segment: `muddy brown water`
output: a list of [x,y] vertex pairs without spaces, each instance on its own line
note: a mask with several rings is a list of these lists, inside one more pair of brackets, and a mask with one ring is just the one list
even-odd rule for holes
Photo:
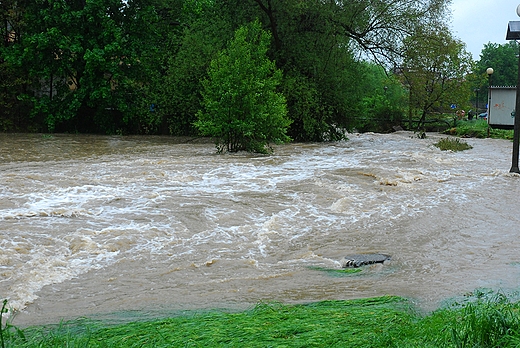
[[[427,139],[414,138],[413,133],[401,132],[390,134],[350,134],[349,141],[319,144],[288,144],[275,147],[274,155],[229,154],[217,155],[212,142],[168,137],[115,137],[107,136],[0,134],[0,298],[7,298],[16,313],[12,323],[22,326],[47,323],[84,316],[127,318],[159,315],[177,310],[217,308],[246,309],[261,301],[300,303],[332,299],[347,299],[385,295],[403,295],[425,310],[435,309],[447,299],[481,288],[508,291],[517,290],[520,279],[520,199],[520,176],[509,173],[512,144],[507,140],[467,139],[474,149],[456,153],[442,151],[432,145],[443,136],[430,133]],[[315,268],[339,268],[344,254],[379,253],[393,255],[390,263],[365,267],[363,273],[336,278]]]

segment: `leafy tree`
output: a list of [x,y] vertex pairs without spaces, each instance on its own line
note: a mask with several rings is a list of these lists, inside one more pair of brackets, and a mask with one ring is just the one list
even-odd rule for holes
[[[423,26],[428,27],[443,19],[449,2],[445,0],[430,1],[394,0],[326,1],[312,0],[308,1],[290,0],[253,0],[258,6],[264,26],[272,32],[273,42],[271,57],[277,61],[278,67],[284,71],[283,90],[288,102],[289,117],[293,120],[289,133],[296,140],[309,141],[334,140],[343,137],[345,129],[352,128],[356,121],[354,119],[364,96],[359,88],[360,82],[364,80],[362,63],[358,57],[371,58],[382,64],[392,63],[401,57],[402,45],[405,39],[418,28]],[[241,2],[245,5],[234,3],[235,7],[249,6],[249,2]]]
[[403,67],[401,71],[404,82],[410,87],[410,108],[419,110],[420,114],[419,129],[424,124],[427,115],[435,111],[446,109],[452,104],[464,105],[469,99],[471,91],[467,78],[471,71],[473,63],[470,54],[466,51],[462,42],[453,38],[448,30],[442,27],[435,28],[422,28],[405,41],[405,57],[403,61]]
[[381,66],[370,63],[366,63],[364,67],[364,78],[360,86],[363,94],[355,122],[355,128],[360,131],[392,132],[394,126],[401,126],[408,99],[407,94],[397,76],[387,73]]
[[[266,51],[268,56],[283,73],[277,89],[285,96],[288,117],[292,122],[286,134],[298,141],[319,141],[341,139],[349,128],[371,125],[378,126],[375,118],[365,125],[359,125],[358,120],[370,114],[389,115],[386,105],[398,100],[391,98],[399,87],[373,78],[364,61],[370,59],[388,68],[401,59],[403,43],[420,28],[437,28],[444,19],[449,0],[346,0],[331,1],[309,0],[33,0],[6,0],[0,2],[5,43],[12,27],[16,39],[3,47],[0,57],[0,108],[0,129],[30,126],[34,130],[122,133],[169,133],[179,135],[196,134],[197,110],[208,108],[202,96],[207,94],[207,87],[202,83],[212,60],[216,58],[238,29],[258,19],[263,29],[271,33],[271,44]],[[32,111],[32,120],[16,110]],[[381,95],[383,84],[389,86],[388,93]]]
[[183,32],[177,39],[177,48],[167,61],[167,68],[165,73],[161,105],[166,118],[170,133],[176,135],[193,135],[199,132],[194,126],[202,101],[201,91],[203,87],[201,82],[206,77],[209,64],[225,46],[232,37],[234,32],[229,21],[221,16],[216,14],[213,5],[210,1],[204,2],[192,2],[184,3],[182,19]]
[[481,76],[486,76],[486,69],[491,67],[495,70],[492,76],[492,84],[498,86],[516,86],[517,82],[518,62],[519,45],[514,41],[511,41],[506,44],[498,44],[490,43],[486,44],[481,52],[479,61],[476,63],[475,73]]
[[27,83],[27,77],[23,67],[17,67],[13,64],[5,59],[6,53],[12,46],[20,41],[20,36],[24,29],[23,12],[25,1],[5,0],[0,2],[0,30],[2,37],[2,44],[0,47],[0,131],[24,131],[29,129],[28,115],[27,108],[17,97],[22,94]]
[[274,63],[266,56],[270,42],[270,34],[262,30],[258,21],[237,29],[234,38],[229,44],[211,63],[208,73],[208,78],[203,81],[203,108],[198,114],[198,120],[195,124],[203,135],[216,137],[219,152],[226,150],[232,152],[243,150],[264,153],[268,151],[269,143],[289,141],[286,131],[290,123],[286,116],[285,98],[275,90],[282,79],[281,71],[276,68]]
[[[519,45],[513,40],[506,44],[500,44],[490,43],[486,44],[481,52],[479,61],[476,64],[473,73],[473,90],[479,94],[475,93],[475,104],[483,107],[488,103],[487,96],[487,89],[490,83],[496,86],[516,86],[517,82],[518,62]],[[486,70],[491,67],[494,71],[492,76],[488,77]],[[478,95],[478,101],[476,100]]]
[[145,34],[150,32],[146,26],[155,20],[154,13],[139,0],[92,0],[88,1],[80,0],[37,0],[27,4],[24,10],[25,30],[19,41],[6,51],[6,58],[11,64],[25,67],[32,84],[23,97],[32,102],[34,108],[33,113],[42,117],[47,130],[74,130],[82,132],[102,132],[113,133],[123,127],[132,128],[132,132],[138,132],[141,125],[135,117],[141,95],[139,91],[146,78],[139,75],[143,72],[141,60],[148,38]]
[[286,98],[289,118],[293,121],[288,134],[297,141],[312,141],[335,140],[344,137],[344,129],[350,127],[350,121],[347,116],[353,110],[358,96],[352,80],[360,80],[361,76],[356,68],[357,64],[349,47],[347,38],[336,33],[328,15],[328,7],[318,1],[299,1],[261,0],[254,1],[257,5],[257,15],[261,18],[265,28],[271,31],[273,40],[269,56],[276,61],[278,67],[284,71],[282,90]]

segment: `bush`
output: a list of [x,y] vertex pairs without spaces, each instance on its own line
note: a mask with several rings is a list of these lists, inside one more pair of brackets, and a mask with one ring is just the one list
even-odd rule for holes
[[444,151],[450,150],[453,151],[460,151],[467,150],[472,148],[472,146],[461,140],[457,138],[445,138],[440,140],[436,143],[433,145]]
[[261,29],[259,22],[255,21],[251,24],[238,29],[228,48],[220,53],[217,58],[212,61],[208,73],[208,78],[203,81],[203,109],[198,112],[198,121],[194,124],[203,135],[215,137],[217,141],[217,148],[220,153],[226,150],[230,152],[236,152],[241,150],[264,153],[270,151],[269,142],[284,142],[290,140],[286,133],[291,121],[287,118],[286,101],[282,94],[277,93],[276,89],[282,78],[282,74],[268,58],[266,54],[270,43],[270,34]]

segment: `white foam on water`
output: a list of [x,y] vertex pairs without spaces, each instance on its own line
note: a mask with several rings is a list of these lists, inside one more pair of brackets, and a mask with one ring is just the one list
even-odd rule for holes
[[321,238],[331,245],[338,236],[357,243],[359,231],[368,232],[380,226],[392,226],[402,219],[417,217],[448,202],[466,203],[469,192],[490,181],[509,178],[505,171],[476,169],[487,163],[467,154],[444,153],[422,141],[403,136],[366,134],[352,137],[351,141],[332,144],[291,144],[279,147],[273,156],[233,155],[215,156],[211,147],[180,147],[178,155],[176,144],[129,154],[103,154],[76,161],[31,162],[24,165],[0,165],[0,179],[9,184],[0,187],[0,246],[3,252],[0,256],[0,286],[9,288],[3,296],[11,297],[11,305],[20,310],[35,300],[43,287],[79,277],[90,271],[107,268],[124,259],[140,260],[146,258],[166,260],[180,268],[190,264],[203,265],[219,260],[252,260],[251,267],[262,270],[267,278],[281,271],[285,272],[299,262],[334,264],[334,259],[314,253],[309,247]]

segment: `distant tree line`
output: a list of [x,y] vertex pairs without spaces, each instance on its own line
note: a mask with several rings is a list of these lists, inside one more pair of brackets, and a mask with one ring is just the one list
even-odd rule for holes
[[[235,149],[258,150],[272,140],[323,141],[340,139],[350,129],[385,131],[409,118],[418,116],[424,120],[428,115],[453,103],[469,104],[473,85],[467,83],[475,67],[462,43],[452,36],[443,20],[448,17],[448,0],[126,0],[4,0],[0,4],[0,15],[3,40],[0,58],[0,131],[61,132],[128,134],[216,135],[224,140],[223,146],[235,144]],[[234,123],[241,131],[232,133],[222,125]]]

